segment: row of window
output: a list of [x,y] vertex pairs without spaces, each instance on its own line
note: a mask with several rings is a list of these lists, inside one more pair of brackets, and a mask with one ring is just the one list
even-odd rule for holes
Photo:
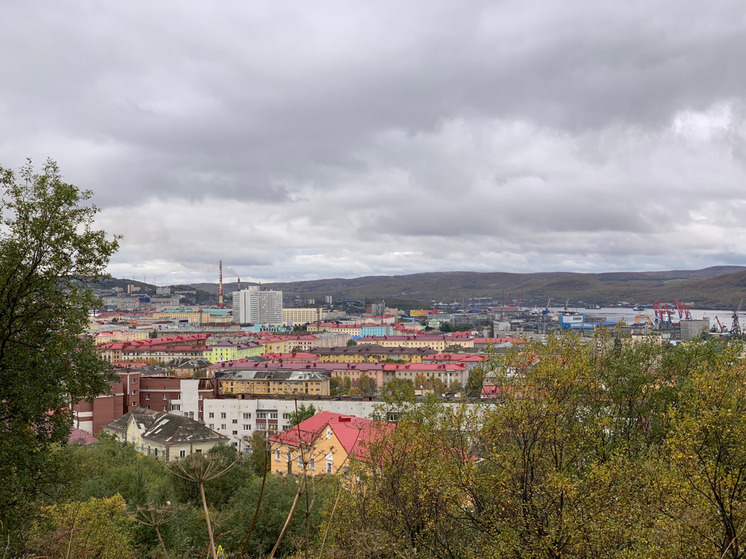
[[[274,419],[278,418],[278,412],[268,412],[258,411],[257,414],[257,419]],[[249,412],[242,413],[243,419],[251,419],[252,414]],[[220,412],[220,419],[227,419],[227,412]],[[213,419],[215,418],[215,412],[208,412],[208,418]],[[283,419],[289,419],[289,413],[283,413],[282,416]],[[238,420],[237,419],[233,419],[232,422],[237,424]]]
[[[333,471],[333,461],[328,454],[326,461],[326,472],[331,474]],[[298,468],[303,469],[304,465],[302,454],[299,453],[297,457],[297,464]],[[310,457],[308,464],[310,471],[315,471],[315,457]],[[281,460],[281,452],[278,448],[275,452],[275,461],[280,462]],[[292,452],[288,451],[286,454],[286,463],[290,464],[292,461]]]

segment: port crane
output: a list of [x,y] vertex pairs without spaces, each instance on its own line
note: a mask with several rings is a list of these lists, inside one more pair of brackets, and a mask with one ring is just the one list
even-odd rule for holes
[[716,314],[715,319],[719,328],[719,332],[722,333],[725,331],[725,327],[720,321],[717,315]]
[[691,313],[689,308],[687,304],[679,301],[677,298],[675,301],[675,306],[680,320],[691,320]]
[[743,301],[743,297],[742,297],[738,306],[737,310],[733,312],[732,318],[731,336],[741,336],[741,331],[739,321],[738,314],[741,310]]

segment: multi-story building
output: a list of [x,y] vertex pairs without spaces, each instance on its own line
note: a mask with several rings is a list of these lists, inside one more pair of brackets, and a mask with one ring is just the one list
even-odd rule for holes
[[212,363],[216,363],[260,356],[263,351],[263,346],[255,342],[234,343],[230,341],[223,341],[209,347],[203,354],[203,358]]
[[319,306],[318,308],[282,308],[282,322],[284,326],[291,326],[304,325],[322,320],[322,310]]
[[321,412],[300,423],[297,429],[293,428],[269,438],[272,444],[271,455],[272,470],[278,474],[299,474],[305,472],[311,475],[334,474],[346,471],[350,467],[350,459],[367,460],[370,445],[394,426],[362,418],[325,412]]
[[256,370],[241,370],[228,372],[219,376],[220,394],[224,395],[245,396],[266,395],[329,396],[330,392],[330,378],[328,374],[312,371],[275,369],[266,371]]
[[177,357],[194,358],[201,358],[206,348],[205,341],[209,338],[210,334],[194,334],[144,339],[125,342],[114,342],[102,345],[97,348],[100,355],[109,362],[119,362],[125,360],[154,360],[161,363],[167,362]]
[[94,342],[97,346],[100,345],[115,342],[124,342],[145,339],[148,337],[148,332],[142,331],[116,330],[110,330],[108,331],[98,331],[92,334]]
[[283,322],[282,291],[260,290],[258,286],[249,286],[248,288],[233,293],[233,322],[242,323],[265,324],[271,326],[281,326]]
[[385,347],[375,344],[362,344],[364,345],[347,346],[328,348],[318,348],[313,350],[321,362],[363,363],[368,362],[373,363],[389,361],[402,361],[406,363],[419,363],[429,356],[436,355],[436,351],[427,347],[414,348],[410,347]]
[[442,335],[396,335],[392,336],[368,336],[358,339],[357,344],[378,344],[384,347],[427,348],[442,352],[449,346],[457,346],[464,349],[470,349],[474,347],[474,340],[472,336],[452,335],[454,336]]
[[[204,421],[208,428],[212,429],[229,438],[231,444],[238,450],[244,451],[254,431],[280,432],[290,427],[291,416],[302,404],[311,405],[319,412],[325,411],[331,413],[352,415],[363,418],[372,418],[380,415],[382,406],[380,401],[323,399],[308,401],[281,398],[277,399],[263,398],[240,399],[236,398],[217,398],[204,400],[205,417]],[[391,412],[390,418],[395,419],[397,413]]]
[[435,364],[414,363],[404,364],[376,363],[359,363],[357,364],[341,364],[330,372],[332,377],[342,379],[348,378],[353,382],[358,381],[363,374],[374,380],[378,388],[382,387],[386,382],[395,379],[409,380],[414,382],[419,375],[430,381],[436,379],[440,380],[447,387],[455,383],[464,385],[468,379],[470,368],[462,363]]
[[366,337],[367,336],[389,336],[394,334],[393,326],[389,324],[382,323],[378,324],[360,324],[360,336]]
[[73,406],[73,426],[90,434],[98,434],[105,425],[118,418],[129,411],[138,407],[141,375],[138,371],[118,371],[118,378],[110,382],[110,388],[108,392],[97,396],[90,401],[84,400],[79,402]]
[[144,376],[135,369],[117,371],[118,378],[110,383],[109,392],[96,396],[92,401],[81,401],[73,407],[73,423],[75,427],[96,435],[103,426],[129,412],[141,408],[162,412],[172,412],[199,420],[203,419],[203,402],[218,395],[217,381],[211,378],[206,379],[168,377],[154,377]]

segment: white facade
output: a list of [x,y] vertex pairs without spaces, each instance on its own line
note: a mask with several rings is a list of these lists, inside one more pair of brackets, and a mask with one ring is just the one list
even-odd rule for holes
[[265,324],[273,326],[281,326],[283,321],[282,302],[282,292],[270,290],[263,291],[257,286],[249,286],[248,288],[232,294],[233,300],[233,318],[234,322],[242,323]]
[[[297,408],[295,400],[261,398],[263,399],[212,399],[204,400],[204,422],[207,427],[229,438],[228,442],[241,452],[248,450],[252,433],[257,430],[264,431],[281,432],[290,426],[290,414],[302,405],[308,406],[313,405],[317,412],[324,411],[372,419],[386,407],[381,401],[343,400],[297,400]],[[449,407],[455,407],[462,404],[445,403]],[[477,414],[480,406],[472,405]]]
[[[229,438],[229,442],[240,451],[245,450],[253,432],[257,430],[266,431],[281,432],[290,426],[290,414],[297,410],[295,400],[277,399],[209,399],[203,401],[204,411],[204,422],[206,426]],[[359,401],[312,400],[304,400],[297,403],[298,408],[302,404],[307,406],[313,405],[317,411],[326,411],[366,418],[370,418],[381,402]]]

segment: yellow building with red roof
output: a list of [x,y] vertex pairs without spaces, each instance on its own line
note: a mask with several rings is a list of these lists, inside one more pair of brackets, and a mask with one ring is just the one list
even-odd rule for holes
[[392,428],[393,424],[352,416],[329,412],[320,412],[312,417],[269,439],[272,445],[271,460],[271,470],[278,474],[301,474],[305,471],[308,475],[335,474],[346,471],[352,459],[367,461],[369,443],[376,440]]

